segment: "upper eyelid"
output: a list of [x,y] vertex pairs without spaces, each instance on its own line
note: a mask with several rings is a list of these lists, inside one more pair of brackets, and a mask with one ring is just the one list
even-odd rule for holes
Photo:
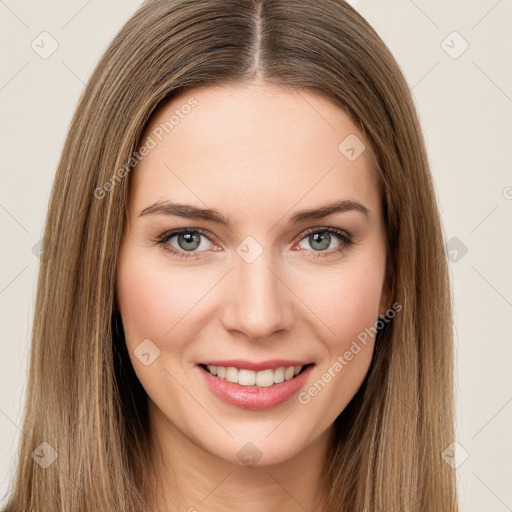
[[210,231],[198,228],[180,228],[171,230],[165,232],[156,239],[161,240],[169,240],[177,236],[182,233],[198,233],[208,239],[213,238],[215,241],[216,237]]

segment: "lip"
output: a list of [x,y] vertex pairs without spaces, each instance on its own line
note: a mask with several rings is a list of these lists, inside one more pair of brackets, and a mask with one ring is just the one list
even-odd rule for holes
[[[289,380],[269,387],[245,386],[230,382],[212,375],[206,369],[199,365],[197,366],[210,389],[215,395],[226,403],[245,409],[260,410],[275,407],[285,402],[297,393],[304,385],[315,364],[309,364],[303,371]],[[288,366],[298,366],[301,364],[291,364]],[[271,369],[268,365],[262,369]],[[225,366],[219,362],[218,366]],[[242,368],[251,369],[243,365]],[[229,363],[233,366],[234,360]],[[262,363],[255,364],[261,366]]]
[[228,360],[204,361],[198,364],[214,366],[233,367],[240,369],[246,369],[256,371],[260,371],[270,369],[274,370],[280,367],[288,368],[294,366],[305,366],[312,363],[311,361],[303,361],[279,359],[275,359],[258,362],[238,359],[240,360]]

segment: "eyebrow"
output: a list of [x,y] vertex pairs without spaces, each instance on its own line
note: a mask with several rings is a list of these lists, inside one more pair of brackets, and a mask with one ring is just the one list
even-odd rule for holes
[[[229,219],[223,216],[218,210],[206,208],[200,208],[192,205],[176,203],[169,201],[158,201],[143,209],[138,217],[150,215],[162,215],[177,216],[191,219],[208,221],[223,225],[230,226]],[[310,220],[318,220],[333,214],[354,211],[361,213],[369,220],[373,220],[373,213],[365,206],[361,203],[353,200],[342,200],[316,208],[297,212],[290,218],[289,223],[293,225]]]

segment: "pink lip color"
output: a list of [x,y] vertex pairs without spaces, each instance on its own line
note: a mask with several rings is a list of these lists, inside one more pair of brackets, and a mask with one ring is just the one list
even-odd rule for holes
[[244,386],[230,382],[212,375],[205,369],[200,366],[198,366],[207,383],[212,391],[221,399],[227,403],[236,406],[247,409],[266,409],[274,407],[286,401],[299,391],[308,377],[314,365],[310,365],[295,377],[289,380],[279,384],[275,384],[270,387]]

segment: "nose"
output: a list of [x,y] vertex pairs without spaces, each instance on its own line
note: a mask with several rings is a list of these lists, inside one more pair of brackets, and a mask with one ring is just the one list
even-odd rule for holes
[[224,307],[222,317],[222,323],[227,330],[242,333],[252,340],[261,340],[269,338],[272,334],[289,331],[294,319],[293,294],[287,286],[282,266],[276,264],[272,259],[270,251],[265,251],[254,261],[250,263],[239,257],[235,258],[234,267],[226,284],[229,299]]

